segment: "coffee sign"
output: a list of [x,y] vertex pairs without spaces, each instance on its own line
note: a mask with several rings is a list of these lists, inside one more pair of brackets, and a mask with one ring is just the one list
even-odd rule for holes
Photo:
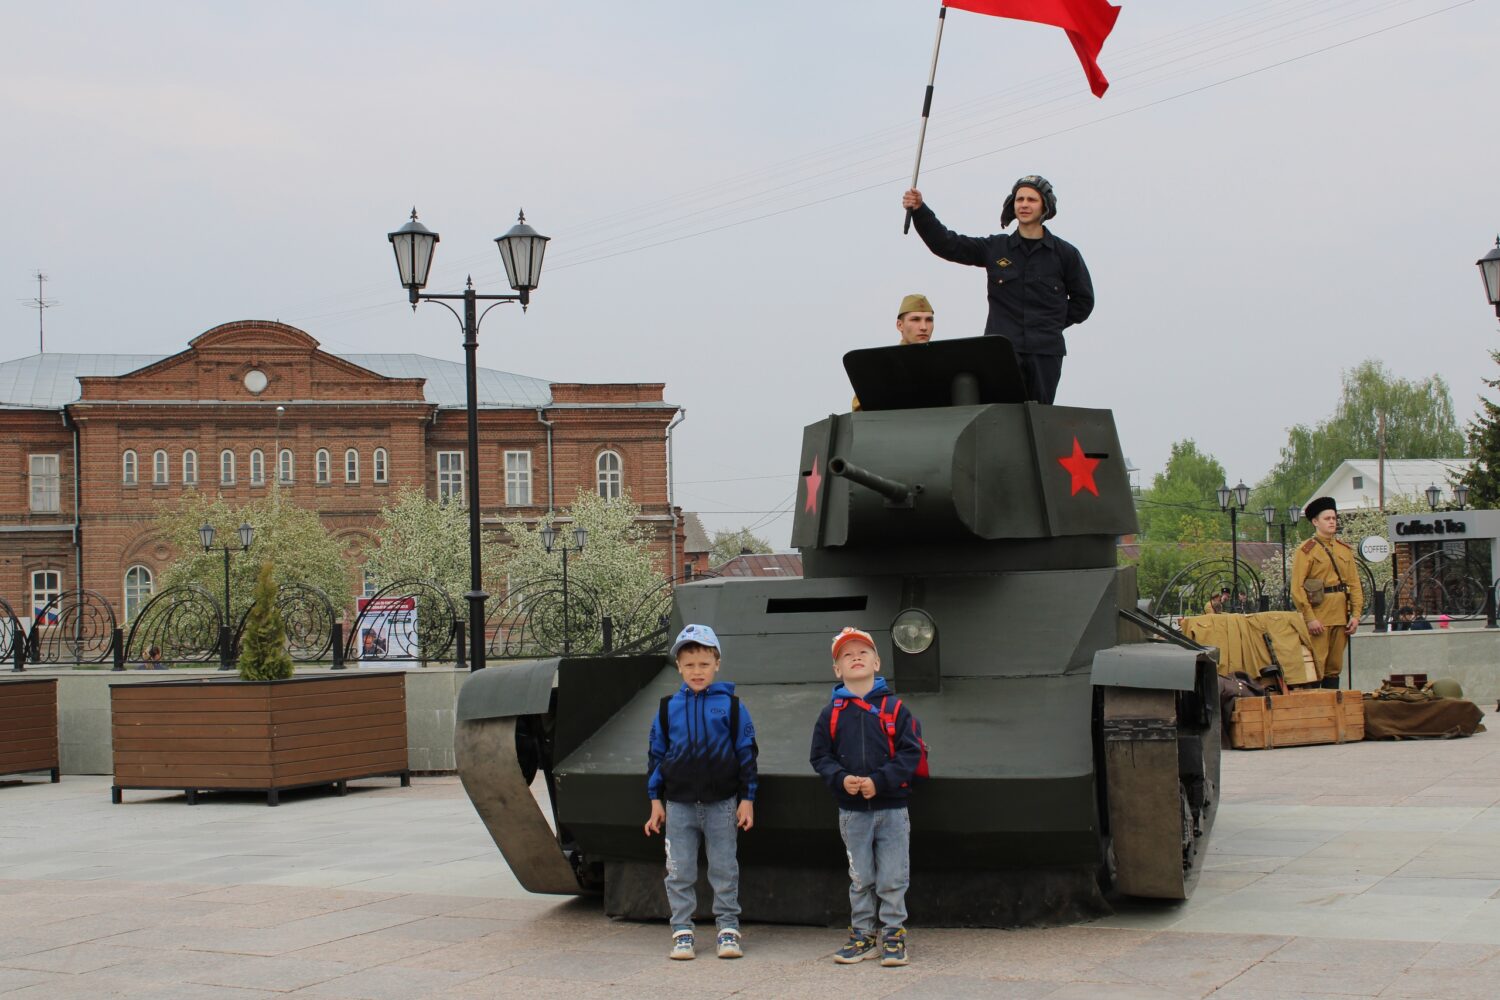
[[1360,544],[1360,553],[1366,561],[1374,563],[1384,562],[1390,556],[1391,550],[1389,541],[1384,536],[1372,535],[1364,538]]
[[1465,534],[1468,526],[1463,522],[1449,518],[1437,517],[1429,519],[1413,519],[1409,521],[1396,523],[1396,535],[1404,537],[1430,535]]

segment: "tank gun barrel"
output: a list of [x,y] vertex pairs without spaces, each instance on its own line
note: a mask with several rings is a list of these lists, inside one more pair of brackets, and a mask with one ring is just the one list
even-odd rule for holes
[[835,457],[828,462],[828,472],[832,475],[850,480],[885,497],[892,504],[901,505],[910,504],[914,492],[913,488],[903,483],[881,476],[849,462],[840,457]]

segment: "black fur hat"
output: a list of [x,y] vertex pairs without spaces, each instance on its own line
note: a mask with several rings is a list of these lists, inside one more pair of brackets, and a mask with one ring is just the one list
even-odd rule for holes
[[1030,187],[1038,191],[1043,200],[1044,205],[1043,222],[1055,217],[1057,213],[1057,200],[1052,185],[1044,178],[1039,175],[1026,175],[1016,181],[1004,205],[1002,216],[1002,227],[1007,227],[1015,220],[1014,206],[1015,196],[1020,187]]
[[1312,500],[1304,510],[1304,515],[1307,520],[1311,521],[1324,511],[1332,510],[1337,511],[1336,501],[1331,497],[1324,496]]

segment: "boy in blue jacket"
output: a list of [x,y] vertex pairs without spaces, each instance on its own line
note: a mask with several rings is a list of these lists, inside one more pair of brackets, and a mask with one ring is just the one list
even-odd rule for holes
[[[905,924],[907,916],[905,896],[910,880],[909,853],[910,822],[907,807],[910,786],[923,754],[916,720],[878,675],[880,661],[871,636],[862,630],[846,627],[832,640],[833,669],[838,680],[830,704],[822,709],[812,734],[810,763],[829,785],[839,806],[839,827],[849,859],[851,916],[850,939],[833,957],[841,965],[879,957],[883,966],[905,966],[908,962]],[[878,920],[885,933],[879,950],[875,939],[878,900]]]
[[714,900],[718,958],[742,957],[738,895],[737,830],[750,830],[757,784],[757,748],[752,720],[734,693],[734,683],[713,680],[720,669],[720,644],[712,627],[690,623],[678,636],[670,651],[684,682],[677,692],[664,700],[651,728],[648,755],[648,793],[651,813],[644,827],[647,836],[666,830],[666,886],[673,936],[671,959],[688,960],[695,958],[694,924],[699,843],[704,843]]

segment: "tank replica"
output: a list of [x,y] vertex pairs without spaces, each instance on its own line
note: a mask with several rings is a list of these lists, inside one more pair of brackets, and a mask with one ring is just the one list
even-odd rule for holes
[[[1220,735],[1215,664],[1209,650],[1147,639],[1155,620],[1137,613],[1133,570],[1117,567],[1117,537],[1137,530],[1132,494],[1110,411],[1029,403],[1008,340],[984,337],[850,352],[843,361],[864,409],[824,419],[804,429],[792,541],[803,553],[803,579],[712,579],[677,588],[670,633],[689,621],[711,624],[723,641],[724,670],[753,714],[758,737],[760,783],[753,830],[739,836],[740,896],[746,920],[846,924],[848,877],[832,797],[808,763],[812,727],[834,684],[828,644],[840,627],[855,624],[876,636],[884,675],[923,724],[932,774],[912,794],[910,911],[920,924],[1000,926],[1072,920],[1108,911],[1103,891],[1172,900],[1188,898],[1201,866],[1218,799]],[[674,665],[660,655],[561,659],[492,667],[470,677],[459,695],[456,749],[463,785],[523,887],[536,892],[570,894],[602,889],[607,913],[632,917],[665,917],[662,840],[644,836],[647,734],[660,700],[681,685]],[[545,773],[552,823],[529,786],[536,768]]]

